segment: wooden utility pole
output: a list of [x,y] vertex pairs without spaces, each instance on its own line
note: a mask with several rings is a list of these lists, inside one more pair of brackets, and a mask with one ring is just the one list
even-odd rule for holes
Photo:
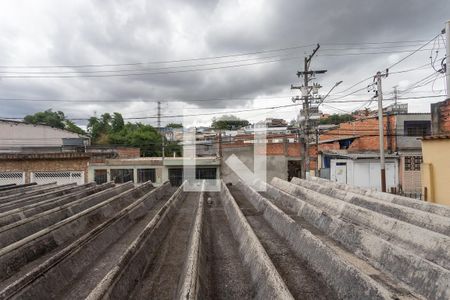
[[[326,72],[326,70],[310,71],[309,69],[311,61],[313,57],[321,46],[318,43],[315,49],[314,49],[312,54],[304,58],[304,71],[298,71],[297,74],[298,77],[303,76],[304,81],[302,86],[295,86],[291,85],[291,89],[297,89],[301,90],[302,94],[303,106],[303,110],[304,118],[302,122],[303,124],[301,131],[301,140],[300,145],[304,146],[300,148],[302,155],[302,178],[306,179],[310,172],[310,167],[309,144],[310,139],[309,136],[311,131],[310,124],[310,101],[309,97],[312,87],[309,86],[310,76],[317,74],[322,74]],[[297,99],[298,98],[293,98],[293,101]],[[301,115],[302,111],[301,109],[300,113]]]

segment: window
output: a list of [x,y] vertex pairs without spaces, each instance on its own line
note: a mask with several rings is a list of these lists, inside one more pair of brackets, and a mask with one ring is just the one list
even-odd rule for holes
[[216,168],[196,168],[196,179],[216,179]]
[[134,178],[133,169],[111,169],[111,180],[115,182],[116,183],[124,183],[130,181],[134,181]]
[[94,170],[94,181],[98,184],[102,184],[107,182],[107,170],[105,169],[98,169]]
[[404,132],[405,136],[423,136],[430,135],[431,133],[431,122],[429,121],[405,121],[404,124]]
[[0,172],[0,185],[17,184],[24,184],[25,174],[22,172]]
[[138,169],[137,171],[138,179],[138,183],[143,183],[149,181],[153,182],[153,184],[156,180],[156,178],[155,169]]
[[405,156],[405,171],[420,171],[420,166],[422,162],[423,161],[422,156]]

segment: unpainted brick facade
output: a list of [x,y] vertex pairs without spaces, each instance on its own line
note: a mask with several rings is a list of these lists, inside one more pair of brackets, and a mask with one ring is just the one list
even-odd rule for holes
[[[356,137],[347,150],[350,152],[379,151],[378,118],[376,117],[372,117],[370,118],[362,119],[351,122],[341,123],[337,129],[327,131],[326,133],[320,135],[320,141],[333,140],[344,137]],[[396,151],[397,148],[395,136],[396,120],[394,115],[393,115],[383,117],[384,141],[384,146],[385,150]],[[319,145],[319,151],[330,150],[329,146],[325,146],[329,143]]]
[[432,135],[444,135],[450,133],[450,99],[438,103],[432,104],[431,103],[432,121]]
[[87,177],[88,171],[89,156],[83,153],[48,153],[44,154],[0,154],[0,172],[25,172],[25,183],[30,183],[31,175],[32,172],[64,171],[81,171],[85,174],[84,179],[86,183],[88,179]]

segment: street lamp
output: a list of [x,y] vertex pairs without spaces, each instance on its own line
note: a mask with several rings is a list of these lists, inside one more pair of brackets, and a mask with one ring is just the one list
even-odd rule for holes
[[342,80],[337,82],[334,85],[328,92],[325,96],[325,97],[322,98],[319,104],[319,105],[323,103],[324,101],[336,87],[340,85],[343,81]]

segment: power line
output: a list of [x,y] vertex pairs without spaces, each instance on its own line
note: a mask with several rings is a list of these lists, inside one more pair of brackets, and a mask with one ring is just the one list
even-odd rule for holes
[[145,71],[147,72],[159,70],[180,69],[184,68],[199,67],[224,64],[225,65],[231,63],[243,62],[255,60],[262,60],[266,59],[279,58],[281,55],[275,55],[273,56],[269,56],[249,58],[237,60],[225,61],[206,63],[190,65],[172,66],[161,67],[153,68],[125,69],[113,70],[90,70],[68,71],[0,71],[0,73],[7,74],[25,74],[29,75],[40,74],[85,74],[108,73],[115,73],[126,72]]
[[276,52],[286,51],[291,50],[311,47],[316,44],[311,44],[309,45],[300,45],[289,47],[257,51],[244,53],[233,54],[216,56],[204,57],[190,58],[186,59],[153,61],[141,62],[124,63],[110,64],[89,64],[67,65],[28,65],[30,66],[22,65],[4,65],[0,66],[0,68],[82,68],[105,67],[130,66],[142,65],[157,64],[164,64],[184,62],[195,61],[207,60],[220,59],[224,58],[245,56]]
[[[208,60],[227,58],[232,57],[236,57],[269,53],[286,51],[311,47],[315,46],[315,44],[308,44],[306,45],[296,45],[288,47],[255,51],[243,53],[239,53],[223,55],[204,57],[188,58],[184,59],[166,60],[155,61],[139,62],[124,63],[108,64],[85,64],[63,65],[0,65],[0,68],[19,68],[17,69],[26,68],[81,68],[104,67],[129,66],[143,65],[154,64],[163,64],[185,62],[191,61]],[[351,43],[328,43],[324,45],[373,45],[396,44],[414,43],[418,43],[425,42],[422,40],[413,40],[411,41],[393,41],[373,42]]]
[[[225,62],[216,62],[196,65],[174,66],[162,67],[150,69],[115,70],[66,71],[42,72],[19,72],[3,71],[4,74],[0,78],[11,79],[49,79],[49,78],[53,79],[57,78],[61,79],[72,78],[100,78],[119,77],[140,76],[163,75],[192,72],[208,71],[232,68],[236,68],[256,65],[273,63],[299,59],[299,56],[287,57],[282,57],[277,59],[258,61],[250,63],[236,64],[231,64],[233,63],[249,61],[261,59],[275,58],[280,56],[271,56],[269,57],[244,59],[240,60]],[[411,50],[392,52],[351,53],[343,54],[324,54],[321,56],[344,56],[382,54],[388,54],[408,52],[427,51],[430,49],[425,49],[423,50]],[[210,66],[212,65],[222,65],[216,67],[200,68],[204,66]],[[180,69],[182,70],[164,71],[155,71],[158,70],[168,70],[171,69]],[[106,73],[113,73],[111,74],[104,74]]]
[[[127,69],[111,70],[83,70],[61,71],[8,71],[0,70],[0,72],[4,78],[17,78],[17,75],[26,75],[30,77],[41,77],[36,75],[50,75],[55,76],[61,74],[65,75],[88,74],[126,73],[135,72],[148,72],[162,70],[178,69],[209,66],[216,65],[224,65],[223,67],[227,67],[226,65],[232,63],[244,62],[258,60],[264,60],[281,57],[278,55],[274,55],[272,56],[268,56],[249,58],[237,60],[214,62],[190,65],[171,66],[152,68]],[[393,53],[398,53],[414,51],[415,50],[401,50],[403,51],[387,52],[368,52],[351,53],[325,54],[321,56],[335,56],[358,55],[365,55]],[[353,49],[365,49],[363,48],[345,48],[343,49],[323,49],[323,51],[333,51],[337,50],[339,51]],[[141,73],[136,74],[132,73],[126,75],[140,75]],[[425,51],[430,49],[424,49]],[[264,61],[260,62],[264,64]]]
[[[291,107],[301,105],[299,104],[290,104],[288,105],[284,105],[268,107],[247,109],[243,109],[230,111],[226,111],[206,113],[189,114],[167,115],[161,115],[161,118],[171,118],[190,117],[210,115],[227,114],[237,114],[250,111],[269,110],[281,108]],[[396,99],[400,100],[416,100],[432,98],[445,97],[445,95],[425,95],[427,96],[407,97],[404,98],[400,97]],[[326,103],[358,103],[371,101],[371,99],[366,99],[362,100],[358,99],[352,100],[337,100],[337,99]],[[127,120],[157,119],[157,114],[153,116],[133,117],[123,118]],[[9,120],[22,120],[22,117],[0,117],[0,119]],[[76,121],[86,121],[90,118],[67,118],[67,120]],[[389,101],[393,101],[395,98],[386,98],[383,100]]]
[[[419,51],[430,43],[438,37],[440,36],[440,33],[438,34],[430,40],[423,44],[418,48],[413,51],[409,54],[404,57],[388,67],[387,69],[390,69],[399,64],[405,60]],[[373,78],[373,76],[369,76],[369,77],[363,79],[355,83],[348,88],[347,88],[340,92],[345,92],[362,83],[367,81],[368,80]]]
[[437,35],[427,42],[425,43],[414,51],[388,67],[387,68],[387,69],[391,69],[395,66],[399,64],[407,59],[422,49],[437,38],[442,34],[440,33],[437,34]]
[[345,53],[323,54],[317,55],[321,57],[328,56],[350,56],[369,55],[389,54],[404,53],[415,53],[419,51],[428,51],[432,49],[421,49],[419,50],[404,50],[388,51],[368,52]]
[[[159,100],[137,99],[65,99],[61,98],[49,99],[25,98],[0,98],[0,101],[28,102],[57,102],[78,103],[76,102],[85,103],[85,102],[92,103],[100,103],[109,102],[113,103],[118,102],[156,102]],[[290,98],[292,95],[282,95],[280,96],[270,96],[264,97],[260,96],[256,97],[247,97],[225,98],[186,99],[177,99],[167,100],[163,102],[168,102],[172,101],[177,102],[202,102],[225,101],[231,101],[254,100],[266,100],[279,99]],[[341,99],[350,95],[354,95],[358,92],[366,89],[366,87],[360,89],[352,92],[343,96],[339,96],[339,94],[343,93],[355,86],[373,77],[368,77],[355,84],[348,88],[338,93],[333,94],[329,95],[331,100],[333,96],[337,96]],[[428,65],[428,62],[427,64],[408,69],[392,72],[390,74],[395,74],[411,72],[422,68]]]
[[122,74],[104,74],[72,75],[45,75],[39,76],[31,75],[33,76],[25,75],[13,75],[1,76],[0,78],[28,79],[37,78],[42,79],[46,79],[50,78],[53,79],[58,78],[62,79],[67,78],[97,78],[120,77],[138,76],[157,75],[162,75],[183,73],[192,72],[196,72],[216,70],[249,66],[279,62],[299,59],[301,57],[286,57],[281,59],[270,60],[259,62],[248,63],[214,67],[208,68],[188,69],[171,71],[151,72],[130,73]]

